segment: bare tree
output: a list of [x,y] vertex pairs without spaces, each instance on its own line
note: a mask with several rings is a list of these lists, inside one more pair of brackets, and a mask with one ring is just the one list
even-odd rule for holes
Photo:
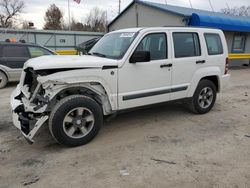
[[[70,29],[73,31],[84,31],[85,28],[83,23],[80,22],[73,17],[71,19],[70,25]],[[68,30],[69,29],[69,25],[67,24],[66,23],[63,27],[64,30]]]
[[[70,29],[73,31],[91,31],[91,29],[90,25],[88,25],[85,23],[81,22],[77,20],[73,17],[71,20],[70,25]],[[68,23],[64,24],[63,25],[63,30],[68,30],[69,28],[69,27]]]
[[227,8],[221,9],[221,13],[222,12],[229,15],[241,16],[250,17],[250,6],[243,6],[239,7]]
[[90,31],[103,32],[105,32],[107,27],[107,15],[106,11],[104,11],[98,8],[99,7],[94,7],[96,8],[93,8],[87,16],[86,21],[86,25],[89,26]]
[[70,27],[72,31],[84,31],[84,25],[80,22],[76,22],[72,21],[71,23],[71,27]]
[[45,18],[44,16],[45,22],[44,29],[47,30],[62,30],[63,28],[63,14],[61,10],[54,4],[52,4],[48,9],[45,14]]
[[8,28],[13,27],[15,20],[23,10],[25,5],[24,6],[24,2],[19,0],[0,0],[0,27]]

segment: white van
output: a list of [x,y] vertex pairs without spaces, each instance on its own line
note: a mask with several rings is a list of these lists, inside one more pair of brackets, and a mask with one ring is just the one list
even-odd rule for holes
[[29,60],[25,64],[20,83],[12,94],[11,102],[14,125],[19,128],[27,140],[32,143],[34,136],[41,126],[47,123],[54,138],[60,143],[69,146],[75,146],[86,144],[96,136],[103,122],[103,116],[114,114],[122,110],[180,99],[185,99],[189,104],[191,110],[196,113],[203,114],[211,110],[216,100],[216,95],[229,83],[228,64],[228,52],[225,38],[222,30],[200,28],[182,27],[162,27],[158,28],[134,28],[115,31],[107,34],[90,50],[89,55],[69,56],[45,56]]

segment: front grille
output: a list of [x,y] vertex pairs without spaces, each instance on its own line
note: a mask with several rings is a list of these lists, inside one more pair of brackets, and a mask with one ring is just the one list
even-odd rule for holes
[[34,92],[36,88],[38,83],[37,80],[37,75],[35,71],[31,68],[28,68],[25,70],[26,74],[24,81],[24,85],[27,85],[29,89],[28,91],[31,93],[31,97]]

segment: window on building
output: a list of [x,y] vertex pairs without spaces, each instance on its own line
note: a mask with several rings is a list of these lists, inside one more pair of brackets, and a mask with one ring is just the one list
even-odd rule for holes
[[232,52],[237,52],[235,53],[239,52],[237,53],[241,52],[244,52],[245,50],[246,39],[246,35],[242,34],[235,34],[233,40]]
[[5,46],[3,49],[3,57],[29,57],[29,55],[26,47],[24,46],[17,46],[11,45],[9,46]]
[[45,55],[52,55],[52,53],[45,49],[38,47],[28,47],[31,57],[37,57]]
[[143,38],[139,45],[138,46],[136,50],[137,51],[148,51],[150,52],[151,60],[156,60],[167,59],[167,38],[165,33],[156,33],[152,34],[149,34]]
[[220,37],[218,34],[208,33],[204,34],[204,35],[206,42],[207,47],[208,55],[214,55],[223,54],[223,49]]
[[189,33],[179,32],[177,33],[173,33],[174,48],[175,52],[175,57],[178,58],[187,57],[200,56],[201,54],[199,38],[197,33]]

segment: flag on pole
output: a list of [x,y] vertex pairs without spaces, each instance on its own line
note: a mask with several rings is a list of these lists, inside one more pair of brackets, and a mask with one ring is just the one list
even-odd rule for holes
[[80,4],[81,0],[74,0],[76,3]]

